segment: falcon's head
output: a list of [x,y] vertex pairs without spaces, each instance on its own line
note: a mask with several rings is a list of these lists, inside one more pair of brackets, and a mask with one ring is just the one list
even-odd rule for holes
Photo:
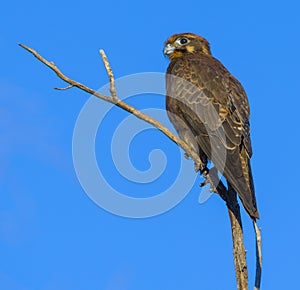
[[211,55],[210,46],[207,40],[204,38],[195,34],[191,33],[182,33],[180,34],[175,34],[168,38],[166,42],[165,43],[164,50],[164,54],[168,56],[171,59],[181,57],[185,54],[198,53],[202,53]]

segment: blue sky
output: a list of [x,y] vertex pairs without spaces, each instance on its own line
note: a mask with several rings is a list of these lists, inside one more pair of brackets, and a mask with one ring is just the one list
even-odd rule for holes
[[[275,2],[271,1],[253,1],[247,4],[240,1],[181,1],[163,2],[154,0],[148,3],[137,1],[85,1],[81,3],[54,1],[29,1],[10,1],[2,5],[0,21],[0,47],[1,51],[0,92],[1,143],[0,148],[0,289],[17,290],[83,289],[100,290],[205,289],[234,289],[235,283],[230,228],[226,208],[218,196],[213,196],[205,203],[199,204],[199,177],[183,200],[173,209],[163,214],[145,219],[126,218],[111,214],[94,203],[83,190],[75,172],[72,155],[72,139],[77,117],[90,96],[76,89],[56,92],[53,87],[65,86],[53,73],[16,44],[23,43],[34,48],[48,59],[53,61],[69,76],[95,89],[100,88],[107,83],[107,76],[98,53],[99,48],[105,49],[117,78],[144,72],[164,72],[169,62],[162,55],[163,43],[167,37],[174,33],[189,31],[202,35],[210,41],[213,53],[245,86],[251,105],[251,129],[254,154],[252,162],[263,236],[263,289],[292,289],[298,284],[299,244],[300,195],[297,184],[299,173],[298,135],[299,95],[299,7],[296,1]],[[151,168],[148,157],[150,151],[159,148],[165,152],[166,168],[160,178],[147,184],[126,180],[115,170],[110,155],[110,139],[116,126],[129,115],[114,108],[101,125],[96,138],[96,156],[103,175],[111,185],[129,196],[147,197],[164,190],[178,174],[178,160],[182,154],[171,141],[155,130],[145,130],[133,138],[129,153],[133,166],[142,171]],[[251,286],[254,278],[254,236],[251,223],[246,214],[242,211]],[[165,107],[163,96],[145,94],[129,98],[128,102],[141,109]],[[160,154],[154,161],[163,162]]]

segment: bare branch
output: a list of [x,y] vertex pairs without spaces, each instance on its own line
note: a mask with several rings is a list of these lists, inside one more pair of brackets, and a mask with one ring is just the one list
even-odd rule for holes
[[128,112],[133,114],[140,119],[144,120],[158,129],[168,137],[179,146],[193,159],[196,164],[198,164],[200,169],[205,168],[201,161],[197,153],[190,148],[183,140],[179,138],[171,131],[162,124],[153,118],[143,113],[135,108],[120,100],[116,96],[116,100],[110,97],[104,95],[82,84],[71,79],[62,73],[54,63],[50,62],[45,59],[34,50],[22,44],[18,44],[23,48],[35,56],[39,60],[55,72],[59,78],[73,86],[78,88],[88,93],[92,94],[101,99],[108,102],[112,103]]
[[116,93],[115,83],[114,80],[114,76],[110,65],[106,55],[104,51],[104,50],[101,49],[100,52],[102,59],[108,75],[109,76],[110,86],[110,90],[111,96],[114,100],[118,100]]
[[237,195],[234,189],[229,185],[228,191],[222,182],[217,183],[219,179],[217,171],[214,166],[210,171],[210,176],[213,184],[218,184],[216,191],[220,196],[226,203],[228,210],[228,214],[230,219],[232,235],[233,243],[233,249],[235,269],[236,273],[237,289],[240,290],[248,290],[248,274],[246,258],[246,252],[244,247],[242,222],[240,212],[240,208],[237,199]]
[[67,90],[75,86],[71,85],[69,85],[69,86],[62,88],[54,87],[55,90]]
[[256,236],[256,270],[255,285],[254,290],[258,290],[260,289],[261,281],[262,263],[262,253],[261,234],[261,230],[259,229],[255,220],[253,220],[253,223]]
[[99,98],[109,102],[113,103],[112,99],[109,97],[99,93],[95,90],[91,89],[84,85],[69,78],[63,74],[53,62],[48,61],[45,59],[34,50],[22,44],[18,44],[20,46],[35,56],[36,58],[47,66],[57,74],[57,76],[63,80],[71,85],[87,92],[94,95]]

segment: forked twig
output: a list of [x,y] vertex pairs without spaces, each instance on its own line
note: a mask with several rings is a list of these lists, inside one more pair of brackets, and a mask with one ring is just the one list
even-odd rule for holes
[[114,80],[114,76],[110,65],[106,55],[104,51],[104,50],[101,49],[100,52],[102,59],[108,75],[109,76],[110,86],[110,90],[111,96],[114,100],[118,100],[116,93],[115,83]]

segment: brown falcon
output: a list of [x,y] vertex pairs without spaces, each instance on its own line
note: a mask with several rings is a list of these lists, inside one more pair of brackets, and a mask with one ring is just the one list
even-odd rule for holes
[[252,174],[250,164],[250,159],[252,155],[249,120],[249,105],[247,96],[242,86],[219,61],[212,56],[209,44],[205,38],[191,33],[183,33],[171,36],[165,43],[164,54],[168,56],[170,61],[166,77],[166,107],[169,118],[179,135],[192,149],[198,153],[203,163],[207,165],[208,160],[212,161],[215,167],[226,179],[229,187],[233,188],[238,194],[248,214],[253,218],[259,218],[254,189]]

